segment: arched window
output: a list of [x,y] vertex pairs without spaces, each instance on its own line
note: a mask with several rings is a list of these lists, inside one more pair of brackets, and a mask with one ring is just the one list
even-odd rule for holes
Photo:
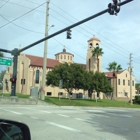
[[66,59],[66,55],[64,55],[64,59]]
[[93,46],[91,42],[89,45],[89,48],[92,48]]
[[96,47],[99,47],[99,45],[100,44],[96,43]]
[[68,59],[69,61],[69,57],[68,55]]
[[61,58],[62,60],[62,56],[61,54]]
[[36,70],[36,76],[35,83],[39,83],[39,77],[40,71],[38,70]]

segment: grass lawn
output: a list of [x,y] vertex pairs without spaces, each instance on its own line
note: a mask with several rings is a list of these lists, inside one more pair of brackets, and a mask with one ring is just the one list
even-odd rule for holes
[[[16,93],[16,96],[20,98],[29,98],[30,95],[20,94],[22,93]],[[4,93],[4,97],[10,97],[11,94],[9,93]],[[0,93],[0,96],[2,96],[2,93]]]
[[[117,107],[132,108],[140,108],[140,103],[139,105],[137,104],[130,105],[130,103],[124,101],[108,100],[98,100],[96,104],[96,100],[82,99],[72,99],[70,100],[66,98],[61,98],[59,102],[59,98],[55,97],[45,97],[45,102],[51,103],[59,106],[89,106],[89,107],[93,106],[97,107],[95,106],[102,107]],[[20,98],[28,98],[31,96],[29,95],[22,94],[20,93],[16,93],[16,96]],[[4,97],[10,97],[10,93],[4,93]],[[2,93],[0,93],[0,96],[2,96]]]
[[118,107],[133,108],[140,108],[140,105],[136,104],[130,105],[130,103],[122,101],[110,100],[98,100],[96,104],[96,100],[82,99],[72,99],[70,100],[65,98],[61,98],[59,102],[59,99],[58,98],[52,97],[46,97],[45,100],[47,102],[55,104],[61,106],[91,106],[106,107]]

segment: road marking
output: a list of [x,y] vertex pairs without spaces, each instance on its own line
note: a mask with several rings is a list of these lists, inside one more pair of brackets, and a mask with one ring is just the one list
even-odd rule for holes
[[46,113],[50,113],[52,112],[40,110],[36,110],[38,111]]
[[126,110],[119,109],[119,110],[115,108],[100,108],[100,110],[108,111],[112,111],[110,110],[115,111],[120,112],[118,111],[126,112]]
[[0,109],[6,111],[19,115],[23,114],[18,112],[17,112],[5,109]]
[[37,117],[31,116],[32,119],[39,119]]
[[93,112],[100,112],[105,113],[105,111],[101,110],[88,110],[86,111]]
[[52,113],[48,111],[39,110],[27,108],[21,107],[22,108],[29,110],[38,111],[48,113]]
[[97,114],[93,114],[96,116],[106,117],[110,117],[109,116],[101,115]]
[[65,117],[71,117],[66,115],[61,114],[57,114],[60,116]]
[[45,122],[48,123],[48,124],[56,126],[61,128],[75,132],[76,132],[80,133],[81,131],[73,128],[62,125],[55,123],[47,121]]
[[78,120],[91,123],[96,124],[100,124],[100,123],[93,121],[91,121],[79,118],[74,118],[77,120]]
[[129,115],[124,115],[112,113],[106,113],[109,114],[116,116],[120,116],[129,117],[133,117]]

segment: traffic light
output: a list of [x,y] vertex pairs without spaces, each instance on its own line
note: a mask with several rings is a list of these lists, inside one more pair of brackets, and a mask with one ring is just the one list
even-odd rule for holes
[[108,5],[108,13],[110,13],[110,15],[114,15],[114,4],[110,3]]
[[67,30],[67,39],[71,39],[71,30],[69,30],[71,29]]
[[10,80],[12,83],[16,83],[16,78],[10,78]]
[[120,10],[120,6],[119,5],[121,2],[121,0],[113,0],[113,3],[109,3],[108,6],[108,13],[110,13],[110,15],[117,15],[117,14]]
[[120,6],[119,5],[121,1],[122,0],[113,0],[114,5],[114,9],[117,14],[120,10]]

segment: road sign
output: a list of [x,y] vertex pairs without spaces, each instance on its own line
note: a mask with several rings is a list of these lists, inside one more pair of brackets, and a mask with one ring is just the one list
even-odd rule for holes
[[12,62],[12,60],[11,60],[0,58],[0,65],[4,65],[11,66]]
[[59,80],[59,88],[61,89],[63,85],[63,80],[61,80],[63,79]]

